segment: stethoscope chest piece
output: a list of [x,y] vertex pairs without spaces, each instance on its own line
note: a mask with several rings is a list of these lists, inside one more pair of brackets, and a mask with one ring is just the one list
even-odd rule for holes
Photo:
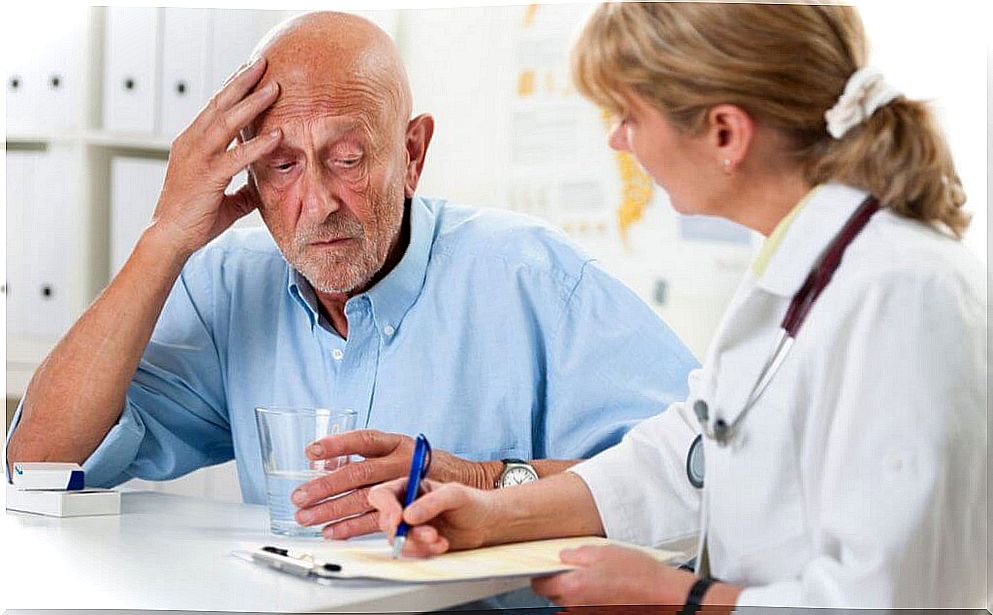
[[692,443],[687,454],[686,469],[687,476],[689,481],[692,486],[698,489],[702,489],[704,485],[705,469],[705,463],[702,434],[698,434]]

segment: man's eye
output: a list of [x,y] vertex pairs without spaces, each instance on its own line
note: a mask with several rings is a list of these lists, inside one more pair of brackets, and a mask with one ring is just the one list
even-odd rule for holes
[[290,170],[294,164],[293,162],[283,162],[281,163],[276,163],[272,165],[272,168],[278,171],[283,172]]
[[335,161],[337,165],[348,168],[356,166],[362,158],[356,157],[354,158],[346,158],[338,159]]

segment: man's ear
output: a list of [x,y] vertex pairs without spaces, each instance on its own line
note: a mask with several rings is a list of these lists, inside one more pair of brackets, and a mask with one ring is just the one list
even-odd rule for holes
[[428,148],[434,132],[434,118],[429,114],[422,114],[411,120],[408,124],[406,134],[407,167],[405,171],[405,180],[404,184],[405,198],[413,197],[422,172]]
[[745,158],[752,144],[756,130],[755,121],[749,113],[737,105],[727,104],[719,104],[710,109],[707,114],[707,123],[708,143],[713,149],[715,158],[714,163],[722,168],[727,173],[733,173]]

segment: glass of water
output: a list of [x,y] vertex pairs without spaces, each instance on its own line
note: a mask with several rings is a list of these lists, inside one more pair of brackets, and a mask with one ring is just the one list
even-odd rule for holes
[[294,520],[297,508],[290,499],[294,490],[302,484],[344,465],[348,460],[347,456],[326,460],[309,460],[305,453],[305,447],[317,439],[355,429],[356,413],[350,410],[332,410],[320,408],[268,407],[257,407],[256,419],[260,440],[262,460],[267,484],[267,494],[271,531],[276,534],[307,537],[320,537],[322,526],[301,526]]

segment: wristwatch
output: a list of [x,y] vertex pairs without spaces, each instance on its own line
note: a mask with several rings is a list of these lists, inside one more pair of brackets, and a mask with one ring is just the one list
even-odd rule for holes
[[504,466],[500,475],[495,484],[496,489],[534,482],[538,480],[538,475],[534,467],[525,461],[520,459],[509,458],[501,460]]

